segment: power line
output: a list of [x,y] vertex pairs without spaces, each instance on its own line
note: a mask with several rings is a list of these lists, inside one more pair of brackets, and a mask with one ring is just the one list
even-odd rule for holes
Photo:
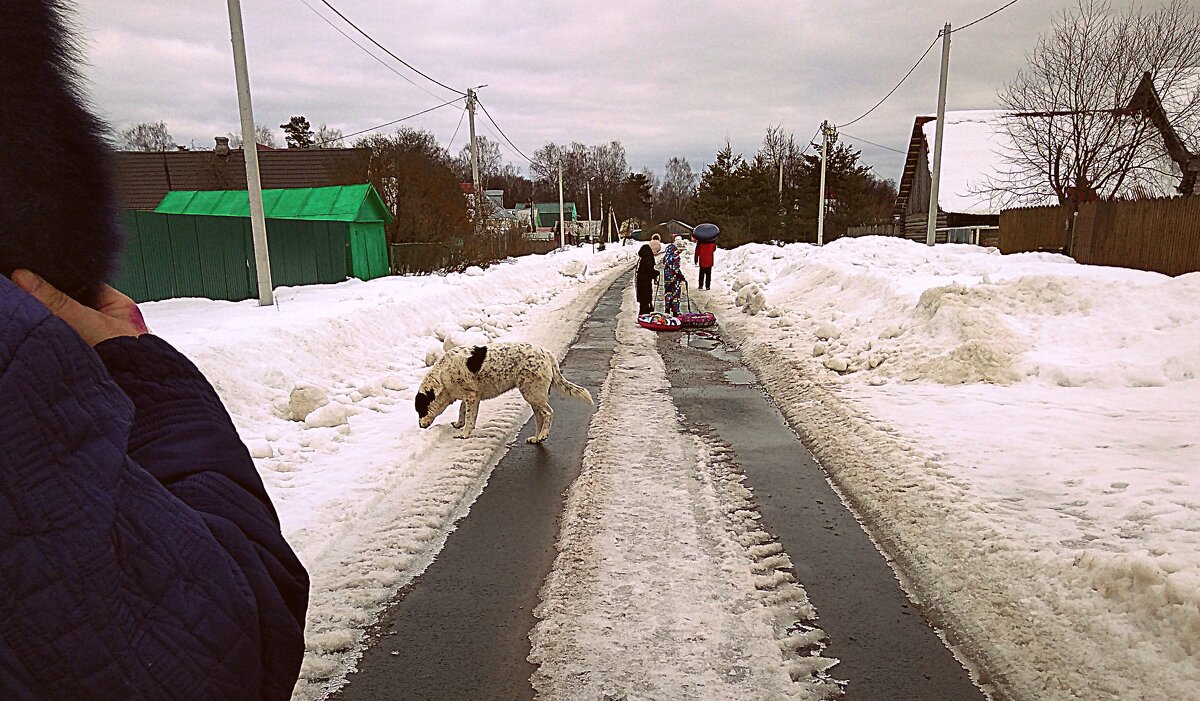
[[[463,99],[463,96],[451,100],[419,112],[373,127],[349,134],[343,135],[340,139],[345,139],[389,126],[427,113],[446,106]],[[331,142],[339,139],[328,139],[311,145],[318,146],[322,144]]]
[[821,128],[819,125],[810,138],[805,148],[801,152],[801,156],[810,148],[815,148],[815,143],[814,143],[816,135],[820,132]]
[[845,132],[841,132],[843,136],[845,136],[853,140],[863,142],[890,151],[901,154],[906,154],[907,152],[886,146],[849,134]]
[[460,119],[457,126],[447,147],[447,152],[451,152],[452,147],[458,133],[461,127],[464,118],[467,112],[465,106],[463,110],[460,114]]
[[327,0],[321,0],[322,3],[334,12],[342,19],[376,46],[394,59],[419,75],[436,84],[458,95],[465,97],[465,93],[449,86],[431,77],[397,56],[352,22]]
[[490,122],[498,130],[500,134],[513,150],[520,155],[531,164],[535,162],[524,154],[507,136],[491,116],[484,105],[476,99],[476,103],[480,106]]
[[991,17],[996,14],[1016,3],[1019,0],[1011,0],[1011,1],[999,8],[986,15],[975,20],[963,26],[951,30],[951,34],[968,28]]
[[419,85],[406,75],[385,62],[342,30],[305,0],[299,0],[323,21],[369,56],[389,70],[407,82],[434,98],[439,99],[442,97]]
[[840,129],[844,127],[852,125],[870,114],[881,105],[901,86],[923,61],[928,55],[930,51],[941,37],[939,32],[939,36],[934,39],[926,50],[900,81],[878,102],[869,110],[855,119],[844,124],[838,125],[834,128]]

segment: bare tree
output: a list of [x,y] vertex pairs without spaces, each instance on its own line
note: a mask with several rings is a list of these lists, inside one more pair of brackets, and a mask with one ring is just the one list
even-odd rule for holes
[[331,127],[324,123],[320,123],[314,137],[314,145],[320,148],[343,148],[345,144],[343,132],[339,129]]
[[[274,132],[268,126],[261,124],[255,124],[255,141],[264,146],[275,148],[277,145]],[[240,132],[230,132],[227,134],[231,148],[242,148],[243,144],[243,140]]]
[[151,152],[158,152],[174,150],[176,145],[164,121],[159,121],[154,123],[139,123],[121,131],[118,135],[121,145],[129,150]]
[[684,216],[695,195],[698,182],[698,177],[685,157],[671,157],[666,164],[665,174],[655,197],[656,212],[659,218],[678,218]]
[[1012,143],[1002,148],[1005,169],[983,188],[1002,205],[1042,202],[1053,196],[1060,203],[1077,204],[1080,199],[1169,193],[1172,168],[1156,128],[1145,114],[1125,110],[1144,72],[1149,72],[1160,94],[1169,96],[1170,119],[1181,128],[1181,137],[1195,136],[1200,125],[1200,14],[1185,0],[1174,0],[1148,14],[1136,5],[1122,12],[1114,11],[1106,0],[1077,0],[1077,6],[1061,14],[1028,57],[1028,66],[1001,92],[1000,103],[1010,112],[1003,124]]
[[[486,190],[489,186],[490,180],[494,177],[502,175],[505,165],[499,143],[485,136],[478,136],[476,140],[478,154],[480,182]],[[462,182],[470,182],[472,178],[471,148],[469,142],[461,147],[452,167]]]

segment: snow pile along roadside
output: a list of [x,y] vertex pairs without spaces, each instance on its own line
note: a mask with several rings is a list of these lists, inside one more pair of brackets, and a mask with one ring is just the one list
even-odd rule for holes
[[693,698],[738,700],[790,698],[821,699],[840,696],[840,687],[824,673],[837,661],[820,655],[825,634],[812,624],[817,614],[790,572],[791,563],[781,546],[758,527],[750,495],[735,468],[723,459],[724,449],[685,431],[668,395],[669,383],[651,336],[634,326],[634,297],[627,291],[617,330],[618,348],[591,425],[581,476],[570,489],[555,566],[542,589],[530,660],[540,665],[532,680],[540,699],[648,699]]
[[1193,470],[1200,460],[1200,273],[1173,278],[1140,271],[1077,265],[1068,258],[1046,254],[1000,255],[989,249],[959,245],[929,247],[897,238],[842,239],[826,246],[746,246],[718,257],[714,290],[698,300],[721,317],[723,332],[743,346],[744,356],[886,551],[897,561],[925,608],[981,666],[986,678],[1017,699],[1110,698],[1175,699],[1189,696],[1200,682],[1200,480]]
[[512,260],[492,267],[443,276],[397,277],[277,290],[278,307],[189,299],[143,305],[150,327],[191,357],[216,387],[248,445],[278,511],[285,534],[311,575],[312,587],[306,635],[308,648],[293,699],[315,700],[340,685],[363,649],[365,631],[391,596],[425,569],[483,486],[507,443],[529,417],[528,405],[516,394],[484,403],[475,433],[466,441],[452,439],[449,412],[427,431],[419,430],[412,399],[428,365],[453,344],[524,340],[548,347],[561,357],[600,294],[632,263],[632,252],[618,248],[595,254],[585,248]]

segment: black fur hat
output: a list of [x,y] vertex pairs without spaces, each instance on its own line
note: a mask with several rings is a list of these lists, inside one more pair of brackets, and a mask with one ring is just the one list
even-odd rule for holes
[[9,0],[4,3],[4,40],[0,42],[0,274],[10,277],[14,269],[28,268],[82,303],[93,303],[99,288],[113,273],[123,241],[108,163],[110,150],[105,141],[107,128],[87,110],[75,65],[79,61],[67,24],[67,9],[61,0]]

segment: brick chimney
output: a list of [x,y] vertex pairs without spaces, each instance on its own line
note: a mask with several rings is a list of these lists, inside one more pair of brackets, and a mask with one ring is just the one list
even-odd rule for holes
[[215,144],[214,153],[219,156],[228,156],[230,153],[229,138],[224,136],[217,136],[215,139]]

